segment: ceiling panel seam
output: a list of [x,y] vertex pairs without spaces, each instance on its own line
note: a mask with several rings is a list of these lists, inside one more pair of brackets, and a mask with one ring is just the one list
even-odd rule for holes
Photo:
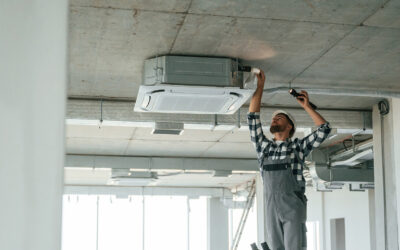
[[367,21],[368,19],[374,15],[390,1],[391,0],[387,0],[385,3],[377,8],[369,15],[358,25],[353,26],[354,28],[352,29],[343,36],[333,43],[334,44],[321,53],[321,55],[319,56],[310,64],[289,81],[289,89],[294,81],[296,79],[301,76],[304,72],[317,62],[325,55],[335,47],[339,43],[343,40],[354,31],[359,27],[363,27],[364,25],[363,23]]
[[136,133],[137,128],[134,128],[127,144],[125,149],[123,153],[123,155],[127,155],[127,154],[131,141],[133,141],[134,136]]
[[212,144],[203,151],[200,155],[200,157],[204,157],[204,153],[205,155],[210,149],[216,145],[217,145],[218,142],[216,142]]
[[[381,6],[370,15],[364,20],[363,20],[361,24],[362,24],[372,17],[381,9],[385,8],[386,6],[391,0],[386,0]],[[380,27],[378,26],[366,26],[369,27]]]
[[169,51],[168,53],[170,54],[173,49],[174,46],[178,36],[179,36],[179,34],[185,22],[190,9],[192,4],[193,0],[191,0],[188,6],[188,8],[186,12],[184,12],[185,15],[182,21],[179,25],[179,27],[175,37],[173,41]]

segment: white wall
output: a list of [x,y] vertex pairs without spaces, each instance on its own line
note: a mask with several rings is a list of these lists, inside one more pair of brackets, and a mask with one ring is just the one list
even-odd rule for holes
[[308,188],[306,194],[309,200],[308,207],[308,221],[319,221],[320,225],[320,234],[321,250],[331,250],[330,233],[330,220],[337,218],[345,218],[345,224],[346,250],[357,250],[361,249],[366,250],[371,250],[370,241],[370,220],[369,195],[368,191],[362,192],[350,192],[346,186],[342,189],[331,192],[315,192],[312,188]]
[[400,99],[389,99],[390,112],[383,116],[381,116],[377,105],[374,105],[373,112],[374,161],[375,203],[375,222],[376,228],[375,232],[376,240],[376,249],[398,249],[400,244],[400,230],[398,230],[398,226],[400,219],[400,188],[398,187],[400,184],[400,162],[399,145],[400,134],[399,130],[400,126]]
[[65,103],[66,94],[67,13],[69,1],[37,0],[1,0],[0,5],[0,164],[0,250],[60,250],[63,176]]

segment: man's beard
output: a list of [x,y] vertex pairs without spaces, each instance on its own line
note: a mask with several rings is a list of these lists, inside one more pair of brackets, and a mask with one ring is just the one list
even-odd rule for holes
[[274,125],[270,126],[270,132],[273,134],[279,132],[283,132],[285,129],[284,130],[283,126],[277,125]]

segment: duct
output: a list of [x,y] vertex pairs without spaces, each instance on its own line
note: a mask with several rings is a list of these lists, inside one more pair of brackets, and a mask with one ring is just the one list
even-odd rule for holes
[[[172,114],[156,113],[132,112],[133,102],[117,100],[103,100],[103,113],[101,114],[100,110],[101,100],[77,99],[69,99],[67,107],[67,119],[66,121],[68,125],[92,125],[97,126],[101,117],[103,120],[103,126],[123,126],[146,127],[154,128],[154,122],[165,122],[184,123],[185,129],[210,129],[214,126],[215,115]],[[371,111],[342,110],[329,110],[319,109],[326,120],[330,121],[332,126],[338,130],[338,133],[353,133],[361,128],[372,129],[372,115]],[[244,130],[247,125],[247,115],[248,107],[242,107],[240,113],[240,117],[233,115],[218,115],[218,127],[231,130],[240,124]],[[280,107],[293,114],[299,128],[308,128],[315,125],[306,112],[297,112],[303,110],[299,108],[287,107]],[[260,113],[261,117],[265,118],[269,118],[276,109],[275,107],[262,107]]]
[[366,150],[356,154],[350,158],[342,161],[336,161],[331,163],[330,165],[331,167],[340,166],[354,166],[363,162],[364,161],[373,159],[373,151],[372,149],[368,149]]
[[[335,96],[344,96],[363,97],[367,97],[388,98],[400,98],[400,92],[390,91],[373,90],[351,89],[346,89],[320,88],[302,87],[296,86],[296,88],[306,90],[310,94],[332,95]],[[264,90],[267,94],[280,93],[287,93],[290,88],[286,87],[279,87],[275,88],[269,88]]]
[[374,183],[374,172],[372,167],[371,169],[372,161],[368,161],[363,163],[362,163],[360,168],[348,168],[347,166],[342,168],[340,167],[330,168],[326,165],[318,164],[313,163],[309,165],[310,174],[314,180],[318,179],[319,180],[332,183],[332,182],[347,183]]
[[251,172],[258,173],[257,160],[249,159],[235,159],[213,158],[186,158],[164,157],[145,157],[123,156],[111,156],[89,155],[74,155],[70,154],[66,156],[65,167],[78,167],[103,168],[130,169],[131,171],[138,170],[171,170],[202,171],[222,171],[225,173],[229,173],[229,171],[244,171],[248,173]]
[[355,146],[354,149],[346,150],[342,151],[330,156],[331,161],[335,161],[352,155],[356,152],[366,150],[373,147],[373,142],[371,138],[370,140],[361,143]]

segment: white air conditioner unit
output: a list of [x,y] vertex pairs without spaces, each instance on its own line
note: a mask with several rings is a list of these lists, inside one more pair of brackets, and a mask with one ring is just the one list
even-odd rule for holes
[[233,114],[252,96],[255,90],[254,88],[248,89],[243,89],[243,72],[238,70],[238,66],[236,61],[228,58],[184,57],[186,56],[164,56],[162,57],[150,59],[145,61],[144,84],[140,86],[135,106],[134,111],[141,112],[180,113],[203,114]]

